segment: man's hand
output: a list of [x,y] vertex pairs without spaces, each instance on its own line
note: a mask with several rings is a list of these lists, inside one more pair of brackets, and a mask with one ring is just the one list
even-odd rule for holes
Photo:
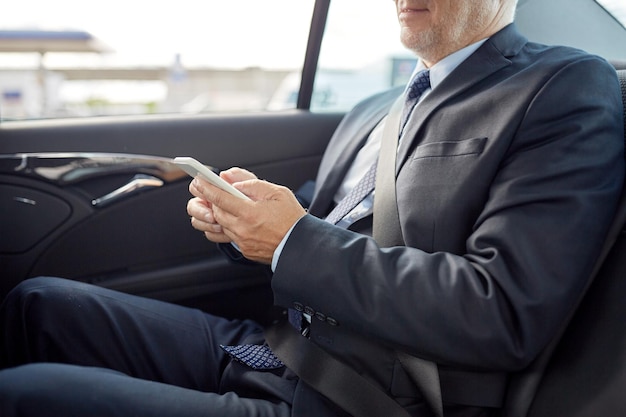
[[[194,228],[205,233],[206,239],[219,243],[228,243],[233,241],[223,233],[222,227],[216,222],[213,211],[212,204],[206,200],[194,185],[193,180],[189,187],[189,191],[195,197],[188,201],[187,207],[187,211],[191,218],[191,223]],[[246,170],[236,167],[234,167],[220,173],[221,177],[230,183],[238,182],[257,178],[254,174]]]
[[192,226],[198,230],[203,231],[208,239],[217,242],[235,242],[247,259],[269,264],[277,247],[289,229],[306,213],[289,189],[264,181],[259,180],[250,172],[236,168],[226,171],[220,175],[232,184],[253,200],[246,201],[233,196],[199,178],[194,179],[190,185],[190,191],[195,197],[188,202],[188,212],[192,218]]

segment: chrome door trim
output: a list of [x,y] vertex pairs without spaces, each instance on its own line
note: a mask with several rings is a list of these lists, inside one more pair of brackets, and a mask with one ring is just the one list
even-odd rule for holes
[[15,175],[47,181],[59,185],[67,185],[81,182],[90,179],[113,174],[131,173],[152,176],[166,183],[174,182],[183,178],[188,175],[175,165],[172,158],[147,155],[139,155],[116,153],[71,153],[30,153],[0,154],[0,174]]

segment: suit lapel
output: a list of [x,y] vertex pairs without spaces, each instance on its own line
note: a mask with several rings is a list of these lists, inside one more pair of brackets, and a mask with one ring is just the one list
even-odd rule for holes
[[406,161],[410,152],[419,140],[424,125],[427,119],[450,99],[457,96],[497,71],[511,64],[509,57],[516,55],[527,41],[517,30],[513,23],[490,38],[474,53],[463,62],[430,94],[416,108],[406,125],[398,151],[397,173]]

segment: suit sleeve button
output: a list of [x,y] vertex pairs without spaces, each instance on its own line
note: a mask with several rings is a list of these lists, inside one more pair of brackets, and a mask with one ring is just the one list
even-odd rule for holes
[[320,312],[316,312],[315,315],[315,317],[319,320],[323,322],[326,321],[327,318],[326,317],[323,313]]
[[332,317],[327,317],[326,320],[327,323],[332,326],[338,326],[339,322],[338,324],[337,320]]
[[304,305],[298,302],[294,302],[293,305],[293,306],[296,311],[303,312],[304,310]]
[[312,307],[308,306],[307,306],[305,307],[304,308],[304,313],[309,315],[310,316],[316,315],[314,314],[316,313],[315,311]]

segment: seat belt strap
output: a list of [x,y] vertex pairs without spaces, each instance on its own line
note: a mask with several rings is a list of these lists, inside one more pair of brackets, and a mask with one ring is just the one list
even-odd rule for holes
[[272,351],[285,363],[287,367],[295,372],[300,379],[325,396],[353,416],[366,417],[410,417],[409,413],[383,390],[347,365],[332,356],[307,338],[303,336],[285,319],[265,330],[266,340]]
[[[404,101],[403,94],[393,104],[385,122],[378,161],[377,174],[375,189],[373,224],[373,237],[381,247],[404,246],[399,217],[396,193],[396,167],[400,120]],[[402,352],[396,352],[398,358],[406,371],[421,392],[430,407],[437,417],[443,417],[443,409],[441,388],[437,364]]]
[[403,368],[418,388],[431,409],[437,417],[443,417],[443,407],[441,386],[439,373],[436,363],[419,358],[397,350],[396,355]]
[[396,170],[397,150],[399,138],[399,125],[404,102],[402,94],[393,104],[389,112],[385,123],[378,160],[378,164],[376,177],[373,216],[373,237],[381,247],[405,246],[401,231],[396,194]]

